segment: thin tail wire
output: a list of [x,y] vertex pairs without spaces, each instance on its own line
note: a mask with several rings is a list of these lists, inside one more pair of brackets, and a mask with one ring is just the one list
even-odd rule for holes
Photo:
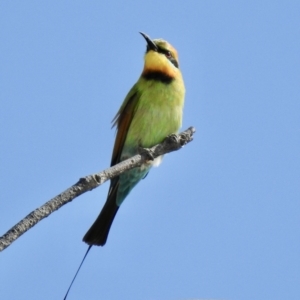
[[90,245],[87,250],[78,268],[74,277],[73,276],[73,280],[72,280],[70,285],[63,300],[66,300],[67,298],[67,296],[78,274],[80,269],[81,269],[81,265],[82,266],[84,261],[92,246],[93,245]]

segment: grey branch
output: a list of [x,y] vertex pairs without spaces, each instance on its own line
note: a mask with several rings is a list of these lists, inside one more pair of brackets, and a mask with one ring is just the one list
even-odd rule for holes
[[8,246],[24,233],[50,214],[80,195],[101,185],[108,180],[120,175],[127,170],[140,166],[147,161],[152,160],[161,155],[181,149],[185,145],[193,140],[193,135],[195,132],[195,127],[191,127],[179,134],[173,134],[169,136],[161,143],[149,149],[141,148],[138,154],[107,169],[99,173],[80,178],[78,182],[63,192],[29,214],[0,238],[0,251],[4,250]]

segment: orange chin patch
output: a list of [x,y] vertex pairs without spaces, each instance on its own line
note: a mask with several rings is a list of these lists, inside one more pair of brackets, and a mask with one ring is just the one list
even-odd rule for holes
[[170,77],[175,77],[178,70],[172,64],[164,55],[157,52],[151,51],[149,51],[145,56],[145,61],[143,73],[144,74],[151,72],[161,72],[169,76]]

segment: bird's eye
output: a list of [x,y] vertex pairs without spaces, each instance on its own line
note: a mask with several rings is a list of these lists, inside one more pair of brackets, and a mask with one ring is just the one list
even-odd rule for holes
[[166,53],[165,54],[167,58],[171,58],[172,56],[172,55],[170,51],[166,51]]

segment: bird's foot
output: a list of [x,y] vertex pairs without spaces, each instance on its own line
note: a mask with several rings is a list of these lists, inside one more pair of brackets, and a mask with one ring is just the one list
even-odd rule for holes
[[172,134],[171,134],[166,137],[166,140],[170,142],[171,143],[179,143],[179,139],[180,140],[178,135],[174,133]]
[[149,160],[153,161],[155,159],[153,155],[153,151],[151,149],[147,148],[139,147],[138,150],[139,154],[143,156],[146,156],[146,159]]

